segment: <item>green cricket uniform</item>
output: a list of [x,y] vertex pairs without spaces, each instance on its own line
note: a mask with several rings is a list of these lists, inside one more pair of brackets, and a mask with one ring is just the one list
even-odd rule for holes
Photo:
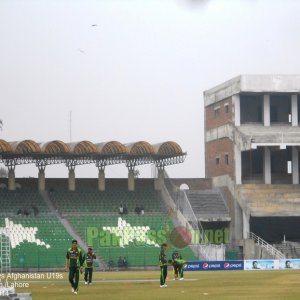
[[179,251],[174,251],[172,255],[172,264],[173,266],[175,279],[178,279],[178,275],[181,278],[183,278],[183,269],[186,262],[187,261],[183,260],[181,256],[178,252]]
[[68,259],[69,271],[69,281],[74,291],[78,291],[79,277],[79,270],[83,265],[83,259],[82,252],[80,248],[78,248],[74,250],[73,248],[69,248],[67,251],[66,258]]
[[167,260],[166,256],[165,251],[162,247],[159,255],[160,273],[160,284],[161,286],[165,285],[165,281],[167,276]]
[[84,263],[85,269],[84,280],[90,284],[92,283],[93,266],[93,262],[95,258],[96,260],[96,256],[93,252],[91,253],[88,252],[85,256],[84,254]]
[[179,264],[177,264],[175,260],[180,259],[180,255],[179,255],[178,251],[175,250],[172,254],[172,264],[174,272],[174,275],[175,279],[178,279],[179,268]]

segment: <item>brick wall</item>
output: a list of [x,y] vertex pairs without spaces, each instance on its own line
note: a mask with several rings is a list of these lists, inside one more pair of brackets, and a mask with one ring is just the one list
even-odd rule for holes
[[[233,121],[233,116],[232,97],[225,99],[218,102],[205,108],[206,128],[206,130],[213,129],[226,124]],[[228,113],[226,110],[226,105],[228,108]],[[217,114],[216,110],[218,110]]]
[[[224,138],[217,140],[206,143],[206,163],[207,177],[212,177],[219,176],[227,174],[234,179],[235,174],[234,169],[234,145],[232,141],[228,138]],[[228,164],[226,164],[225,154],[228,155]],[[217,164],[216,158],[219,158],[219,163]]]

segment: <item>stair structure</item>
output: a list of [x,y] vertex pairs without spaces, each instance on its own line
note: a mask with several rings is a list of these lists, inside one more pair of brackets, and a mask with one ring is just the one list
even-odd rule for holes
[[253,240],[257,246],[259,246],[267,251],[273,258],[278,259],[285,259],[285,255],[280,251],[276,248],[252,232],[249,232],[249,239]]
[[195,214],[199,221],[230,221],[231,219],[229,214],[229,210],[223,197],[221,193],[217,190],[187,190],[186,194],[193,210]]
[[300,256],[300,243],[298,242],[293,242],[288,241],[278,244],[274,244],[274,248],[275,247],[281,252],[285,255],[286,258],[295,259],[299,258]]

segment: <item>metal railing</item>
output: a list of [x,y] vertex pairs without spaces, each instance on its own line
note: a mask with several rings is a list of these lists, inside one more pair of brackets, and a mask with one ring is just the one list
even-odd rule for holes
[[223,193],[222,189],[219,187],[216,189],[218,191],[220,195],[224,205],[225,206],[227,211],[229,212],[229,208],[226,201],[224,196]]
[[283,259],[285,259],[285,255],[277,249],[258,236],[254,233],[253,232],[249,232],[248,237],[253,240],[256,244],[265,249],[267,249],[265,250],[276,258]]

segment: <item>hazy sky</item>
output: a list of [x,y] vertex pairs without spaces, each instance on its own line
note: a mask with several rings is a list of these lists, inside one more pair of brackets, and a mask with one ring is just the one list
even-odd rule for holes
[[[203,91],[240,74],[300,74],[300,1],[296,0],[139,0],[80,0],[76,1],[52,0],[0,0],[0,116],[4,124],[0,137],[8,141],[31,139],[39,142],[57,139],[69,142],[69,111],[72,110],[72,141],[89,140],[96,142],[118,140],[124,143],[143,140],[155,143],[170,140],[177,141],[188,154],[185,163],[166,168],[170,175],[176,177],[204,177],[203,106]],[[97,177],[97,169],[91,165],[76,168],[77,177]],[[46,176],[67,177],[67,169],[63,166],[52,166],[46,168]],[[122,177],[128,175],[125,166],[107,167],[107,176]],[[37,176],[37,169],[31,166],[16,167],[16,176]],[[142,167],[142,176],[150,175],[151,167]]]

